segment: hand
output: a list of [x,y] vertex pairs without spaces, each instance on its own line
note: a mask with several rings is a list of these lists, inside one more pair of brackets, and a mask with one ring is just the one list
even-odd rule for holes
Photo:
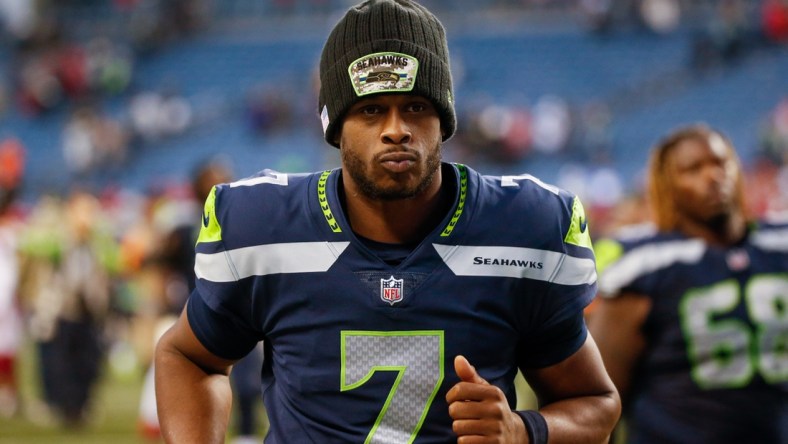
[[516,413],[512,412],[505,396],[501,389],[489,383],[479,375],[466,358],[460,355],[455,358],[454,364],[456,373],[461,380],[448,391],[446,398],[449,408],[449,413],[453,420],[453,429],[458,437],[457,444],[494,443],[528,443],[528,438],[523,421]]

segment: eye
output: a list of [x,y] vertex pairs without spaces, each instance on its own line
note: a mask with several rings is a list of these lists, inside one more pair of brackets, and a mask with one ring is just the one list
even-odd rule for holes
[[703,164],[699,162],[693,162],[686,167],[686,171],[688,172],[695,173],[699,172],[702,168]]
[[378,105],[374,104],[368,104],[361,106],[357,111],[361,114],[370,116],[380,114],[382,111],[382,107]]
[[424,112],[432,108],[431,102],[419,101],[416,102],[412,102],[408,105],[407,109],[409,112],[418,113]]

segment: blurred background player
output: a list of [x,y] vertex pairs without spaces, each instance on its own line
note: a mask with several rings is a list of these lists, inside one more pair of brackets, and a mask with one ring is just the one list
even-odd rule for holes
[[[192,175],[191,189],[194,209],[184,223],[175,225],[164,237],[161,249],[156,251],[156,258],[152,259],[161,277],[165,290],[163,291],[162,312],[156,326],[155,341],[172,324],[184,306],[189,295],[195,286],[194,264],[195,260],[195,245],[200,229],[202,217],[201,205],[207,198],[213,186],[231,181],[233,174],[228,160],[221,157],[211,157],[197,165]],[[260,373],[262,365],[262,348],[257,347],[235,365],[231,373],[231,379],[235,404],[234,444],[242,444],[260,441],[256,437],[262,430],[263,420],[259,417],[261,404],[260,391]],[[143,436],[154,439],[160,434],[153,383],[153,366],[147,373],[140,404],[140,425]]]
[[81,427],[87,424],[95,412],[93,404],[95,389],[101,376],[108,345],[107,322],[110,315],[113,292],[113,278],[117,270],[117,250],[96,197],[80,189],[73,189],[64,201],[54,198],[42,200],[30,214],[20,244],[21,262],[19,294],[22,299],[31,338],[36,345],[39,363],[38,367],[44,405],[55,420],[67,427]]
[[655,224],[627,230],[629,235],[596,243],[601,273],[599,283],[600,296],[589,320],[589,328],[597,341],[610,374],[622,394],[628,443],[788,443],[788,244],[788,225],[750,220],[745,210],[742,170],[733,145],[722,133],[702,124],[679,128],[659,142],[651,154],[647,188]]

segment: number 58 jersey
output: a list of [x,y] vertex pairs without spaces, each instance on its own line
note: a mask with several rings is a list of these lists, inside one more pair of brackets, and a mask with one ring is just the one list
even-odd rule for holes
[[634,293],[649,297],[651,308],[642,330],[647,344],[633,375],[630,398],[624,407],[628,416],[630,443],[694,442],[783,444],[788,442],[788,225],[762,223],[751,225],[745,238],[735,246],[723,248],[677,233],[644,233],[615,241],[605,240],[596,244],[601,264],[608,263],[600,272],[599,291],[605,297],[615,297],[622,293]]
[[259,341],[264,341],[265,359],[262,371],[263,396],[271,426],[266,441],[272,443],[301,442],[445,443],[456,440],[444,395],[458,380],[453,368],[454,356],[464,354],[484,379],[502,388],[513,408],[516,402],[513,381],[518,368],[540,368],[560,362],[579,349],[587,337],[581,313],[596,293],[595,262],[582,205],[573,195],[528,176],[484,177],[464,165],[442,164],[444,182],[455,194],[454,204],[440,224],[421,243],[404,252],[401,261],[387,261],[354,234],[343,212],[340,195],[342,170],[296,175],[265,171],[254,177],[216,187],[206,202],[203,224],[196,248],[197,286],[187,305],[189,322],[200,341],[213,353],[229,359],[241,358]]

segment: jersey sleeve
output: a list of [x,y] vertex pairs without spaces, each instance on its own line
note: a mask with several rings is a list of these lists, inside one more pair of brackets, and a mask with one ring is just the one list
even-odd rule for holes
[[259,341],[257,337],[234,318],[231,313],[220,313],[209,306],[196,289],[189,299],[187,305],[187,312],[189,323],[196,336],[205,347],[214,354],[225,359],[240,359],[249,353]]
[[573,354],[582,347],[587,337],[587,329],[582,311],[577,311],[571,315],[563,318],[554,323],[543,328],[539,337],[545,339],[529,341],[528,345],[521,355],[522,357],[520,364],[520,368],[544,368],[562,361]]
[[561,191],[559,197],[560,206],[556,226],[560,231],[562,241],[557,248],[562,256],[560,264],[549,282],[544,286],[538,305],[530,307],[537,319],[536,327],[527,334],[521,354],[521,367],[530,368],[542,368],[558,363],[569,357],[582,347],[587,337],[587,330],[584,319],[584,310],[594,298],[597,290],[597,280],[595,258],[584,208],[579,198]]
[[200,233],[197,240],[195,262],[196,286],[189,299],[187,306],[187,313],[190,326],[201,343],[215,355],[228,359],[238,359],[246,355],[262,338],[260,333],[253,328],[251,291],[249,280],[240,279],[234,271],[236,267],[225,248],[226,242],[222,228],[222,221],[228,218],[229,209],[227,204],[221,205],[225,185],[213,188],[205,203]]
[[598,259],[599,281],[599,296],[603,298],[614,298],[624,293],[635,293],[647,296],[662,285],[663,276],[659,271],[676,263],[698,260],[705,250],[705,244],[699,239],[677,239],[658,238],[651,226],[631,227],[628,234],[613,238],[600,239],[595,245]]

